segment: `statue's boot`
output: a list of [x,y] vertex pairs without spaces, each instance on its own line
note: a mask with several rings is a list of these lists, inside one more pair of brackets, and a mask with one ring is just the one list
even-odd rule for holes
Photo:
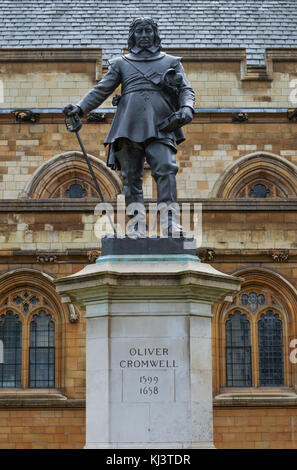
[[158,208],[160,211],[161,226],[163,235],[166,236],[180,237],[185,236],[182,226],[179,224],[180,216],[179,207],[177,201],[176,176],[178,169],[178,165],[176,164],[175,153],[171,147],[157,141],[155,141],[146,147],[146,154],[147,160],[151,168],[152,175],[157,185],[157,196]]
[[126,234],[131,238],[141,238],[146,236],[146,215],[143,197],[143,188],[142,190],[144,168],[143,170],[144,156],[143,148],[140,146],[123,138],[120,149],[116,153],[116,157],[120,163],[124,189],[126,210],[129,210],[129,206],[133,210],[133,214],[129,215],[130,219],[134,217],[134,213],[133,204],[135,204],[135,209],[139,222],[136,224],[128,223]]

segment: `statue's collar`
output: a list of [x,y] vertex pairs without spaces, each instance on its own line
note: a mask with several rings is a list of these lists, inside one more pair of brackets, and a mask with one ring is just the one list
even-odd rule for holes
[[135,54],[133,48],[131,52],[130,53],[125,55],[126,58],[130,60],[137,61],[152,61],[160,59],[164,57],[165,55],[165,53],[158,51],[156,52],[158,53],[153,53],[150,55],[146,57],[139,56],[138,54]]

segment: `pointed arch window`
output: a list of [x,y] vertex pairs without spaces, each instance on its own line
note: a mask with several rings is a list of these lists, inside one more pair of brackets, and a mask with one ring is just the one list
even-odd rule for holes
[[0,388],[9,387],[21,387],[22,359],[22,324],[19,319],[19,316],[11,310],[7,310],[5,314],[0,317],[0,339],[3,345],[3,363],[0,364]]
[[57,318],[57,306],[55,300],[44,291],[35,287],[25,287],[13,288],[0,298],[0,338],[4,353],[3,362],[0,366],[0,388],[42,388],[47,389],[56,387],[60,377],[59,372],[60,343],[57,339],[60,333],[59,324]]
[[226,386],[231,387],[246,387],[252,385],[252,374],[250,334],[250,324],[246,316],[237,309],[234,314],[230,314],[229,318],[226,322]]
[[261,315],[261,318],[258,323],[258,336],[259,358],[259,382],[260,386],[280,386],[284,385],[283,351],[283,339],[282,324],[278,314],[275,314],[272,310],[268,310],[266,313]]
[[47,314],[44,310],[40,310],[37,315],[35,314],[30,324],[30,337],[29,360],[29,388],[53,388],[55,385],[55,326],[50,314]]
[[224,357],[219,362],[220,385],[224,387],[279,387],[290,386],[291,380],[289,358],[285,346],[288,342],[288,306],[286,298],[277,290],[266,284],[264,288],[252,282],[248,282],[234,298],[232,303],[224,306],[222,328]]

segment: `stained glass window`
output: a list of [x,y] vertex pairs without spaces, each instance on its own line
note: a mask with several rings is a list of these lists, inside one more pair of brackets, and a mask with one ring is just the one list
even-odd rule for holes
[[22,350],[22,325],[17,314],[16,316],[11,310],[7,310],[5,314],[0,317],[0,339],[3,344],[3,363],[0,364],[0,387],[21,387]]
[[55,326],[50,315],[43,310],[40,310],[33,318],[30,325],[30,337],[29,360],[29,387],[34,388],[53,388],[55,385]]
[[259,356],[259,382],[260,386],[280,386],[284,384],[283,361],[283,344],[282,323],[278,315],[271,310],[268,310],[265,314],[261,315],[261,319],[258,323],[258,334]]
[[248,320],[245,315],[238,310],[233,313],[235,314],[230,314],[229,318],[226,322],[226,387],[247,387],[252,385],[251,347],[250,340],[250,325]]

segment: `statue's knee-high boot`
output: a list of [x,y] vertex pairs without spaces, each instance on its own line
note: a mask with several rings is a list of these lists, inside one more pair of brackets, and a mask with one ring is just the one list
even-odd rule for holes
[[180,219],[180,213],[177,201],[176,176],[178,169],[175,158],[175,154],[172,148],[161,143],[153,142],[146,149],[147,160],[151,168],[152,174],[157,185],[157,201],[160,212],[162,231],[164,235],[175,236],[183,236],[183,229],[179,223]]
[[[137,224],[128,224],[127,230],[127,234],[136,238],[145,236],[146,226],[146,215],[144,206],[142,185],[143,183],[143,168],[144,154],[142,149],[125,143],[117,153],[116,151],[116,157],[120,163],[121,169],[121,175],[123,180],[126,208],[127,209],[132,208],[133,212],[130,216],[130,218],[134,218],[134,210],[136,210],[138,222]],[[134,208],[130,205],[134,204]]]

